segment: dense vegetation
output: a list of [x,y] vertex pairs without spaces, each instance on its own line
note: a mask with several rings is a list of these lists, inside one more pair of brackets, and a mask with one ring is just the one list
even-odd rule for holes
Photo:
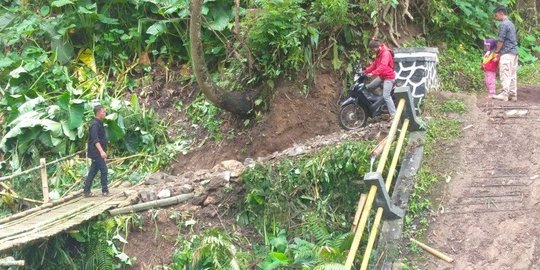
[[[105,104],[110,113],[106,121],[111,143],[111,156],[132,158],[118,159],[111,179],[127,179],[136,182],[167,164],[177,153],[189,151],[192,138],[185,131],[169,137],[167,130],[173,127],[141,102],[141,90],[155,83],[154,71],[177,72],[176,80],[183,85],[193,84],[194,78],[189,69],[191,59],[189,44],[189,0],[96,0],[12,1],[0,0],[0,126],[0,175],[7,175],[36,165],[40,156],[51,160],[85,149],[87,121],[92,117],[91,107],[98,103]],[[502,0],[428,0],[359,0],[256,0],[236,1],[210,0],[204,2],[202,39],[206,61],[215,83],[234,92],[260,88],[270,92],[278,79],[298,78],[308,91],[319,69],[330,68],[339,73],[349,74],[354,64],[367,61],[365,49],[370,38],[376,36],[395,46],[438,46],[441,51],[439,70],[443,90],[474,91],[482,89],[482,76],[479,67],[481,38],[496,36],[496,27],[491,12],[497,4],[509,5],[512,17],[519,30],[521,63],[535,65],[540,48],[537,38],[538,20],[534,1]],[[273,168],[259,168],[249,172],[248,191],[241,220],[257,227],[266,240],[261,254],[266,265],[297,267],[303,264],[298,253],[317,250],[322,246],[332,246],[332,260],[312,260],[305,266],[310,269],[321,262],[336,262],[342,251],[334,240],[343,240],[350,215],[341,205],[355,199],[326,186],[330,178],[365,171],[343,161],[317,168],[306,165],[307,159],[298,163],[286,162]],[[47,244],[53,249],[77,240],[79,249],[60,255],[73,261],[75,256],[87,266],[90,246],[83,245],[90,239],[99,239],[110,255],[126,260],[114,246],[115,227],[106,222],[89,226],[84,234],[57,239]],[[175,257],[176,265],[194,265],[189,252],[206,255],[218,245],[221,253],[201,261],[215,268],[231,255],[230,236],[210,231],[181,248]],[[178,109],[184,111],[190,120],[208,131],[215,142],[224,138],[220,128],[220,111],[201,96],[189,104],[178,103]],[[48,167],[52,188],[61,194],[79,187],[87,169],[84,159],[76,159]],[[331,235],[309,235],[315,230],[305,227],[274,223],[279,215],[297,215],[310,202],[322,205],[311,205],[309,215],[290,220],[298,224],[307,223],[315,217],[322,222],[315,225],[335,233]],[[26,175],[9,183],[22,197],[39,198],[39,185],[34,182],[37,175]],[[276,187],[269,179],[277,175],[306,192],[286,206],[275,204],[283,194],[290,194],[292,186]],[[0,216],[17,210],[17,201],[3,195]],[[345,159],[362,163],[365,152],[342,148]],[[324,192],[313,194],[306,193],[313,185],[321,187]],[[525,67],[522,72],[536,72],[534,68]],[[261,96],[255,104],[265,103]],[[253,213],[263,214],[255,220]]]

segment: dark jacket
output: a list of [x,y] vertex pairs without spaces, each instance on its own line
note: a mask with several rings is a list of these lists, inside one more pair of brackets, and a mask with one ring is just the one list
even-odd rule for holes
[[106,151],[107,145],[107,138],[104,126],[103,121],[95,117],[90,123],[89,131],[88,144],[88,157],[93,159],[101,157],[100,153],[95,145],[98,141],[105,152]]
[[394,80],[395,78],[394,67],[393,54],[390,48],[383,44],[382,44],[373,63],[364,70],[364,73],[371,73],[374,77],[379,77],[383,80]]

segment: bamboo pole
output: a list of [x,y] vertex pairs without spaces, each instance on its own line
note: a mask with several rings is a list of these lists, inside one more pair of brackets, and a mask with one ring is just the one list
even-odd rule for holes
[[[345,270],[350,270],[352,267],[362,236],[364,230],[371,210],[372,208],[375,197],[378,188],[374,185],[370,189],[368,195],[365,206],[360,219],[358,228],[355,234],[345,265]],[[398,104],[395,117],[393,121],[388,135],[385,147],[381,156],[377,170],[377,172],[382,173],[384,169],[384,166],[388,157],[392,142],[395,136],[400,119],[404,109],[405,104],[405,100],[401,99]]]
[[[16,173],[15,174],[6,176],[0,177],[0,182],[12,179],[22,175],[27,174],[34,171],[38,170],[43,166],[39,165],[30,169]],[[75,153],[61,158],[48,163],[46,163],[46,166],[52,165],[59,162],[70,158],[79,154],[83,152],[85,150],[81,150],[81,151]]]
[[61,195],[61,198],[65,196],[70,192],[79,184],[85,180],[84,178],[80,178],[80,179],[76,181],[65,191],[63,195]]
[[[369,262],[376,238],[384,210],[382,207],[378,207],[369,237],[362,261],[360,270],[365,270],[368,268]],[[398,139],[397,144],[391,163],[386,180],[385,187],[387,192],[390,190],[391,184],[393,180],[393,176],[398,163],[401,151],[407,132],[408,127],[409,123],[409,119],[405,119],[403,123],[399,138]]]
[[371,254],[371,250],[373,249],[374,244],[382,217],[383,212],[383,208],[379,207],[376,214],[370,234],[368,239],[368,243],[366,247],[365,252],[360,269],[361,270],[365,270],[368,268],[369,258]]
[[408,128],[410,122],[408,118],[403,121],[403,123],[399,137],[398,139],[394,155],[390,166],[385,185],[386,190],[389,191],[392,183],[394,174],[397,167],[397,164],[399,160],[402,148],[404,143]]
[[450,257],[433,248],[430,247],[412,238],[410,240],[414,243],[418,245],[428,252],[437,257],[449,263],[451,263],[454,261],[453,258]]
[[392,123],[391,128],[389,132],[385,147],[381,156],[381,158],[378,165],[377,172],[378,172],[382,173],[390,151],[392,142],[393,142],[401,116],[403,112],[405,104],[405,99],[401,99],[398,104],[398,106],[396,112],[395,117]]
[[361,195],[357,208],[353,222],[353,224],[351,228],[351,232],[355,232],[357,228],[358,223],[363,209],[366,202],[366,197],[367,199],[366,193],[362,194]]
[[10,193],[16,196],[18,196],[18,194],[6,184],[2,182],[0,182],[0,187],[1,187]]
[[28,198],[21,197],[17,195],[10,193],[4,192],[0,192],[0,195],[3,196],[10,196],[15,199],[29,202],[34,203],[41,204],[45,203],[42,201],[36,200]]
[[194,196],[193,192],[188,194],[183,194],[168,198],[164,199],[156,200],[138,204],[116,209],[110,210],[109,213],[114,216],[115,215],[127,214],[127,213],[140,211],[168,206],[180,203],[192,198]]
[[40,160],[41,172],[42,188],[43,198],[43,202],[45,203],[49,202],[49,197],[48,193],[49,193],[47,170],[46,169],[46,162],[45,158],[41,158]]
[[116,163],[120,163],[124,161],[125,160],[137,157],[145,156],[145,157],[149,156],[146,154],[136,154],[129,156],[115,159],[111,160],[109,160],[108,165],[111,165]]
[[26,216],[49,207],[55,206],[61,203],[63,203],[70,200],[74,198],[82,193],[82,190],[64,198],[47,203],[35,208],[30,209],[4,218],[0,219],[0,224],[3,224],[19,218],[22,217]]

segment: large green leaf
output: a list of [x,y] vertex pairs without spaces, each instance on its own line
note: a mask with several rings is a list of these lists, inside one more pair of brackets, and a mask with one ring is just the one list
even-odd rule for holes
[[64,120],[62,122],[61,120],[62,131],[63,129],[63,134],[67,136],[70,140],[74,141],[76,139],[76,135],[75,130],[71,129],[68,123]]
[[36,112],[32,111],[24,114],[20,116],[9,124],[8,126],[11,126],[11,129],[4,135],[0,141],[0,149],[5,152],[8,150],[6,144],[7,140],[13,138],[17,137],[23,133],[23,129],[37,126],[41,124],[41,119],[39,119],[40,114]]
[[0,69],[2,69],[10,66],[15,62],[12,59],[6,56],[0,55]]
[[230,9],[223,5],[223,6],[212,7],[210,10],[211,10],[210,15],[211,19],[209,20],[208,27],[216,31],[224,31],[232,17],[232,13]]
[[56,0],[51,3],[51,6],[56,7],[62,7],[69,4],[73,4],[73,2],[69,0]]
[[165,22],[161,21],[159,21],[155,23],[147,29],[146,33],[151,35],[158,36],[164,32],[166,31],[166,26]]
[[57,58],[60,63],[65,64],[69,62],[73,58],[74,54],[74,49],[69,39],[65,39],[61,37],[55,37],[52,39],[51,46],[52,50],[56,53]]
[[64,110],[69,111],[69,107],[71,96],[69,92],[64,92],[57,100],[58,106]]
[[62,136],[63,134],[62,127],[60,123],[49,119],[42,119],[40,122],[40,124],[43,128],[44,130],[49,131],[50,131],[52,136],[55,137],[64,137]]
[[68,124],[69,129],[76,129],[80,127],[83,123],[84,113],[84,104],[71,104],[69,107],[69,126]]
[[117,121],[107,121],[106,132],[107,130],[108,137],[111,142],[117,142],[124,138],[125,134],[125,130],[121,127],[119,125]]
[[36,111],[30,111],[19,115],[19,116],[9,123],[8,126],[13,128],[11,129],[13,129],[18,126],[24,127],[28,127],[30,123],[35,123],[31,121],[37,121],[38,124],[40,122],[39,121],[43,115],[44,114]]
[[23,114],[27,112],[29,112],[35,109],[36,106],[46,101],[45,100],[42,96],[41,96],[39,96],[33,99],[27,99],[27,101],[18,107],[18,111]]

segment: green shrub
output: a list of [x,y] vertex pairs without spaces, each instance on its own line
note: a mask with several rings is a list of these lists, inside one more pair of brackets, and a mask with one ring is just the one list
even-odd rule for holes
[[262,68],[263,75],[268,78],[275,78],[282,75],[286,72],[295,72],[299,70],[305,62],[304,55],[304,48],[308,43],[306,42],[308,38],[317,39],[318,33],[316,29],[308,26],[307,13],[305,9],[301,7],[301,1],[297,0],[285,0],[283,1],[266,1],[257,17],[248,22],[251,29],[248,36],[248,43]]
[[223,134],[221,130],[221,124],[222,122],[220,117],[221,113],[220,109],[208,101],[202,93],[197,96],[197,97],[186,109],[186,113],[191,122],[198,126],[199,126],[206,130],[215,142],[219,141],[223,138]]
[[[244,208],[239,217],[242,223],[252,223],[263,232],[270,223],[275,223],[275,226],[285,229],[296,235],[302,234],[303,229],[297,225],[303,224],[310,215],[315,215],[332,231],[344,230],[348,225],[355,209],[350,206],[355,204],[364,188],[363,182],[359,181],[369,169],[369,156],[371,143],[357,143],[349,142],[336,147],[325,149],[315,155],[303,157],[297,160],[284,160],[273,165],[257,166],[247,171],[243,176],[246,190]],[[305,230],[306,237],[312,237],[309,230]]]
[[320,22],[332,26],[342,26],[348,23],[348,0],[317,0],[313,2],[313,12],[320,16]]
[[440,88],[442,91],[465,92],[472,92],[481,91],[485,88],[483,84],[484,75],[481,67],[482,51],[478,49],[471,47],[466,48],[463,44],[441,51],[440,60],[437,66],[437,70],[441,84]]
[[494,22],[493,13],[494,8],[500,5],[508,6],[512,0],[441,0],[432,0],[427,2],[430,25],[429,34],[430,40],[437,42],[461,42],[470,45],[474,45],[479,40],[496,33]]

